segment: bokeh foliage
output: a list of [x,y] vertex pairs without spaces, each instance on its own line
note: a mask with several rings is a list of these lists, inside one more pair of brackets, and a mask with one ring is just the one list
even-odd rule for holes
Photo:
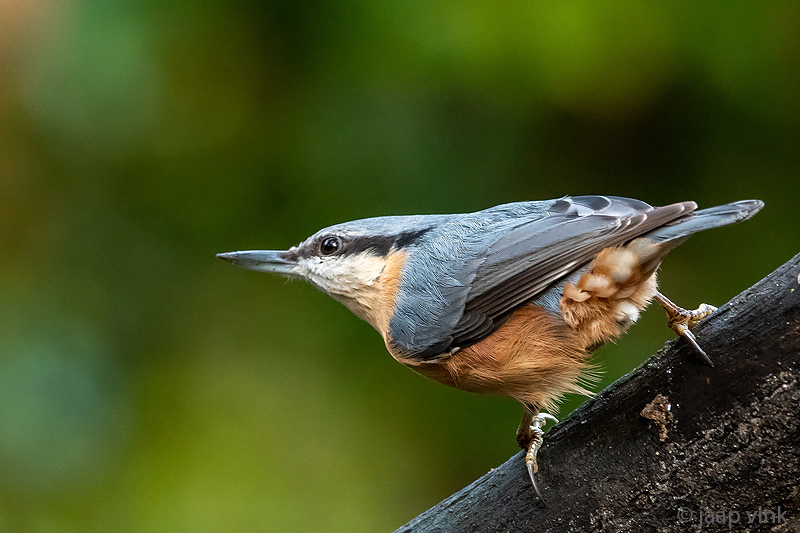
[[[521,410],[510,400],[469,395],[425,380],[393,362],[370,327],[312,288],[233,268],[215,259],[213,253],[238,249],[288,247],[324,225],[369,215],[473,211],[503,202],[594,192],[638,197],[657,205],[691,198],[706,206],[751,197],[766,200],[765,211],[746,224],[697,236],[671,255],[662,273],[662,290],[684,305],[724,302],[798,251],[800,188],[800,7],[794,2],[568,2],[551,5],[531,2],[162,2],[32,0],[0,3],[0,325],[0,531],[381,531],[396,527],[514,453],[513,433]],[[598,351],[604,385],[637,365],[671,336],[660,310],[652,309],[622,342]],[[573,397],[561,414],[581,402]]]

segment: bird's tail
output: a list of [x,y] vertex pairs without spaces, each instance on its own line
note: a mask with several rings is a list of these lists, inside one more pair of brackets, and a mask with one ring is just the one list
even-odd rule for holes
[[754,215],[764,204],[759,200],[745,200],[691,212],[632,241],[628,246],[638,257],[641,271],[645,274],[652,272],[657,268],[664,256],[694,233],[731,224],[745,220]]
[[749,219],[763,207],[764,203],[759,200],[744,200],[692,212],[657,229],[644,236],[657,243],[664,244],[666,248],[671,249],[678,245],[691,235],[697,232],[724,226]]

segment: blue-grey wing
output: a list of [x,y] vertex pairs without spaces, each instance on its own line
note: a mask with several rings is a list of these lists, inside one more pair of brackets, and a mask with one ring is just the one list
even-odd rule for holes
[[403,269],[403,277],[390,326],[390,334],[395,348],[409,357],[424,359],[435,358],[453,348],[468,346],[483,339],[500,326],[509,313],[589,262],[604,248],[619,245],[691,212],[697,207],[692,201],[661,207],[653,207],[641,201],[626,198],[599,196],[582,196],[549,201],[508,204],[477,213],[457,217],[433,231],[419,251],[412,254]]

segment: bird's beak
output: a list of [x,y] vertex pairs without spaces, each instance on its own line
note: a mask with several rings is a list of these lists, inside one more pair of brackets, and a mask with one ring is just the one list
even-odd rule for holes
[[287,259],[284,251],[265,251],[257,250],[255,251],[242,251],[223,253],[215,255],[219,258],[230,262],[234,264],[251,270],[263,272],[275,273],[286,276],[298,276],[294,269],[298,264],[294,261]]

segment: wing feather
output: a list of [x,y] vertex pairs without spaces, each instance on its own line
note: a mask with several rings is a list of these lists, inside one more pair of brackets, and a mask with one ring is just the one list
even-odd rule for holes
[[[505,314],[534,297],[551,285],[592,260],[602,249],[619,245],[675,219],[694,208],[690,202],[649,209],[644,213],[611,216],[602,212],[585,215],[565,215],[550,228],[540,228],[544,221],[536,221],[520,226],[489,249],[486,259],[479,269],[465,303],[464,316],[470,317],[469,321],[460,321],[454,330],[453,341],[454,345],[468,345],[478,341],[493,330],[492,325]],[[480,274],[485,268],[493,274],[485,278]],[[477,324],[475,316],[482,316],[485,324]],[[593,206],[606,205],[594,200]]]
[[[483,339],[497,329],[511,312],[588,263],[604,248],[620,245],[682,216],[697,208],[692,201],[654,208],[639,200],[602,196],[581,196],[552,201],[510,204],[474,214],[457,228],[446,227],[438,236],[440,249],[448,244],[458,251],[460,262],[454,262],[443,252],[419,259],[420,263],[408,265],[410,282],[402,288],[405,296],[396,311],[391,324],[392,341],[405,355],[425,360],[439,357],[452,348],[468,346]],[[427,275],[417,274],[415,268],[424,271]],[[454,230],[460,239],[452,239]]]

